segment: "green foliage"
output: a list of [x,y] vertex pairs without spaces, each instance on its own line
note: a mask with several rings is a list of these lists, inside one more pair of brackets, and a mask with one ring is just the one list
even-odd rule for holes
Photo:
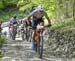
[[2,0],[3,4],[4,4],[5,8],[15,6],[17,5],[18,0]]
[[30,3],[32,1],[30,0],[19,0],[17,6],[22,6]]
[[31,8],[36,5],[33,1],[29,0],[20,0],[17,5],[18,6],[20,11],[23,11],[28,10],[29,12],[33,9]]
[[[0,35],[0,49],[2,47],[4,40],[5,40],[3,36]],[[0,58],[4,57],[3,56],[2,52],[0,50]]]
[[31,12],[33,6],[35,8],[40,4],[42,4],[50,17],[53,17],[55,14],[56,6],[57,4],[57,0],[48,0],[50,1],[46,0],[36,0],[38,1],[34,0],[19,0],[17,6],[18,6],[20,11],[25,11],[26,10],[30,12]]
[[68,26],[64,23],[66,22],[63,22],[62,24],[63,19],[65,21],[67,21],[66,24],[68,21],[67,20],[66,18],[73,18],[74,13],[72,12],[74,11],[73,8],[74,10],[73,5],[74,0],[0,0],[0,9],[12,7],[14,6],[15,8],[15,6],[19,8],[19,11],[23,11],[21,13],[17,12],[13,11],[15,12],[9,12],[11,13],[7,12],[8,13],[4,12],[4,15],[1,15],[0,18],[1,21],[8,21],[11,17],[15,15],[19,17],[20,18],[21,18],[27,15],[32,11],[34,10],[32,9],[36,9],[39,4],[41,4],[45,7],[44,8],[48,14],[48,15],[51,19],[53,23],[54,23],[58,22],[57,23],[55,27],[59,29],[60,28],[65,27],[63,26]]
[[[59,2],[60,3],[62,2],[58,0],[36,0],[38,1],[34,0],[0,0],[2,1],[4,6],[7,7],[17,6],[18,7],[20,11],[25,11],[26,13],[29,12],[30,13],[33,9],[34,6],[34,10],[39,4],[42,4],[47,12],[49,16],[49,17],[54,18],[56,15],[56,9],[57,11],[60,6],[62,6],[62,4],[60,4],[60,5],[59,7]],[[2,4],[1,3],[1,5],[2,5]]]
[[3,15],[0,16],[0,21],[7,22],[5,21],[9,21],[12,16],[16,16],[20,19],[24,17],[25,16],[27,15],[23,12],[19,11],[13,11],[11,12],[2,12]]
[[5,40],[3,36],[0,35],[0,48],[1,48],[4,41]]
[[58,24],[58,23],[51,27],[54,28],[52,29],[58,30],[61,31],[59,30],[63,31],[65,30],[66,31],[71,30],[75,28],[75,21],[73,20],[67,20],[69,21],[62,22]]
[[4,9],[4,6],[2,1],[0,1],[0,10]]
[[4,56],[0,50],[0,59]]

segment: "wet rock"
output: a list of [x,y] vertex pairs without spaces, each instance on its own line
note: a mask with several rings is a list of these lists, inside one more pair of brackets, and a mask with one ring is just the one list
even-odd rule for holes
[[[54,31],[52,33],[54,34],[51,34],[50,38],[48,40],[48,44],[47,42],[48,46],[53,46],[49,48],[51,49],[50,50],[57,52],[54,54],[60,56],[64,57],[64,56],[72,58],[73,57],[75,57],[75,53],[74,55],[75,49],[75,33],[73,29],[73,31],[71,30],[62,32],[58,31]],[[55,46],[56,46],[56,47],[55,48]]]

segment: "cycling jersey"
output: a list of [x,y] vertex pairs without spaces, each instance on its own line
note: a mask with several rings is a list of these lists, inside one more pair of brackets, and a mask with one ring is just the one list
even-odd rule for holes
[[29,16],[32,17],[32,28],[34,29],[38,28],[36,27],[38,23],[39,24],[41,22],[45,22],[43,20],[43,16],[45,16],[47,18],[48,17],[46,12],[44,11],[41,12],[37,10],[35,10],[31,13],[30,14]]
[[29,16],[33,16],[31,17],[35,20],[42,18],[44,16],[48,17],[47,16],[47,13],[44,11],[41,12],[37,10],[35,10],[31,13],[30,14]]
[[12,26],[16,26],[18,22],[17,21],[16,19],[12,18],[10,21],[10,25]]

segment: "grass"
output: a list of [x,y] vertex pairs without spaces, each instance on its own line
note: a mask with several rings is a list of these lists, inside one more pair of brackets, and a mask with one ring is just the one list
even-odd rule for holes
[[0,48],[1,48],[3,43],[5,40],[4,36],[1,36],[0,34]]
[[4,57],[3,56],[2,52],[0,52],[0,58]]
[[[0,35],[0,49],[1,49],[4,41],[5,41],[4,37]],[[3,56],[2,52],[0,50],[0,58],[4,57]]]
[[75,21],[73,20],[68,20],[70,21],[66,20],[65,22],[56,24],[51,27],[55,30],[62,31],[66,31],[70,30],[75,29]]

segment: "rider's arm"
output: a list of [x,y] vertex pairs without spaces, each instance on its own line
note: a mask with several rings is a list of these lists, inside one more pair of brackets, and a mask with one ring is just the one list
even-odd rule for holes
[[33,15],[37,10],[35,10],[31,12],[28,16],[28,21],[31,21],[31,18]]
[[29,25],[29,21],[31,20],[32,13],[30,13],[27,17],[27,22]]
[[46,12],[44,10],[44,14],[46,18],[47,19],[50,26],[51,26],[51,21],[48,16]]
[[16,19],[18,26],[19,24],[19,19],[18,18]]

